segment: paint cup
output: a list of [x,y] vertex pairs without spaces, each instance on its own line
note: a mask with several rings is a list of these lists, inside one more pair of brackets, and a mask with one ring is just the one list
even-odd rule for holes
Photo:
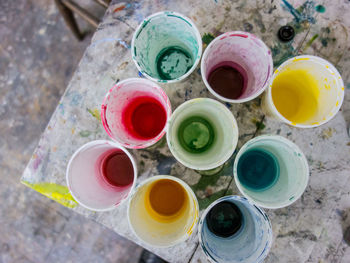
[[238,129],[236,121],[232,113],[221,103],[215,100],[207,98],[196,98],[188,101],[180,105],[174,112],[169,122],[167,136],[167,140],[170,151],[177,160],[184,165],[192,169],[199,170],[208,170],[213,169],[225,163],[233,153],[236,147],[238,139]]
[[199,233],[199,241],[202,248],[207,257],[211,262],[224,263],[236,263],[240,262],[249,263],[257,263],[262,262],[269,252],[272,244],[272,233],[271,224],[269,219],[264,211],[258,207],[250,203],[246,198],[238,196],[225,196],[212,203],[204,212],[199,223],[198,231]]
[[101,118],[104,128],[110,137],[125,147],[134,149],[143,148],[153,145],[162,138],[166,131],[166,123],[171,114],[171,107],[170,102],[165,92],[156,84],[146,79],[136,78],[130,78],[117,83],[106,95],[103,102],[101,112]]
[[202,78],[209,91],[215,96],[221,100],[231,103],[239,103],[249,101],[257,97],[264,91],[267,86],[273,70],[273,64],[270,50],[267,47],[261,40],[254,35],[246,32],[236,31],[228,32],[217,37],[211,42],[204,52],[201,64],[201,68]]
[[105,211],[113,209],[128,197],[135,185],[137,174],[137,168],[134,160],[130,153],[123,147],[116,143],[105,140],[96,140],[88,143],[79,148],[73,155],[69,161],[66,172],[66,179],[69,190],[76,201],[85,208],[95,211]]
[[248,199],[252,202],[261,207],[274,209],[288,206],[297,200],[303,193],[307,187],[309,176],[309,169],[307,161],[304,155],[297,145],[282,136],[270,135],[262,135],[250,140],[241,148],[236,157],[233,171],[236,184],[240,192]]
[[195,195],[189,186],[184,182],[176,177],[164,175],[159,175],[148,178],[137,187],[130,200],[128,211],[128,216],[129,224],[135,235],[144,242],[154,247],[167,247],[175,245],[184,241],[191,236],[195,229],[198,221],[198,203]]
[[263,101],[263,108],[266,113],[287,124],[302,128],[307,128],[319,126],[329,121],[339,110],[342,104],[344,96],[344,83],[337,69],[329,62],[319,57],[306,55],[290,58],[277,68],[272,77]]
[[132,58],[139,71],[147,78],[156,82],[169,83],[177,82],[184,79],[190,75],[199,63],[202,51],[202,42],[200,34],[193,22],[188,18],[180,14],[173,12],[166,11],[153,14],[145,19],[138,27],[134,33],[131,46]]

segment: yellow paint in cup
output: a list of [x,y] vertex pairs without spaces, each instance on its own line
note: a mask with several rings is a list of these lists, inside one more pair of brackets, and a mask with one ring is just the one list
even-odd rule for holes
[[313,127],[318,126],[330,120],[338,111],[342,103],[344,96],[344,85],[340,75],[334,66],[327,61],[319,57],[311,56],[299,56],[290,59],[283,63],[274,73],[271,82],[264,99],[264,108],[278,119],[291,125],[303,128]]
[[184,241],[191,236],[198,222],[198,203],[194,193],[186,183],[176,177],[163,175],[159,175],[146,179],[136,190],[130,200],[128,211],[128,216],[129,224],[137,237],[146,243],[154,247],[169,247]]

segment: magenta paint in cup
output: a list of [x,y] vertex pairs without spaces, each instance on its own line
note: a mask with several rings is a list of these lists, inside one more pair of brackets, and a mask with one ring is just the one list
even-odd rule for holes
[[125,147],[134,149],[145,148],[154,144],[162,138],[166,131],[168,118],[171,116],[171,107],[169,99],[164,91],[158,85],[147,79],[135,78],[130,78],[117,83],[106,95],[102,105],[101,118],[104,128],[110,137]]
[[66,179],[69,190],[76,201],[85,208],[95,211],[106,211],[114,208],[127,198],[135,186],[137,175],[137,167],[133,157],[125,148],[114,142],[105,140],[96,140],[88,143],[79,148],[72,156],[68,164],[66,172]]
[[231,31],[223,34],[214,39],[205,50],[201,63],[201,72],[203,81],[210,92],[219,99],[231,103],[239,103],[249,101],[257,97],[266,89],[273,70],[273,63],[271,53],[267,46],[258,38],[254,35],[246,32],[236,31]]

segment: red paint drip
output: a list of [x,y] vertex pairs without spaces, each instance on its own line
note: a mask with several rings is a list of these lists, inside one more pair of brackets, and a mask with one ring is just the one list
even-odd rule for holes
[[104,178],[110,185],[118,187],[124,187],[129,185],[133,183],[134,177],[134,171],[132,163],[128,156],[122,150],[117,150],[110,153],[104,159],[102,165],[102,174]]
[[230,34],[230,36],[237,36],[245,38],[248,38],[248,36],[243,34]]
[[122,121],[126,129],[130,134],[132,136],[139,139],[151,139],[157,136],[163,129],[165,125],[166,121],[166,111],[162,104],[155,98],[146,96],[141,96],[143,97],[138,97],[133,100],[126,106],[122,115]]
[[127,6],[123,5],[119,7],[114,9],[113,13],[115,13],[122,10]]

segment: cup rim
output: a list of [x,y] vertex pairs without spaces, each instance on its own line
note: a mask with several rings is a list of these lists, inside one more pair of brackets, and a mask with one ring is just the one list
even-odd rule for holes
[[[150,246],[158,248],[165,248],[174,246],[187,240],[194,234],[198,224],[199,218],[199,206],[197,198],[195,194],[189,185],[184,181],[174,176],[168,175],[156,175],[147,178],[137,185],[133,190],[132,194],[131,194],[128,202],[127,215],[128,224],[130,228],[132,233],[140,240],[144,243]],[[130,213],[131,207],[131,203],[133,199],[141,188],[145,185],[153,181],[160,180],[163,179],[167,179],[175,181],[179,183],[186,191],[192,198],[194,202],[194,208],[196,212],[193,219],[191,227],[191,233],[187,235],[187,231],[182,237],[175,241],[169,244],[163,245],[156,245],[149,243],[145,241],[138,235],[133,226],[131,222],[131,217]]]
[[[101,105],[101,121],[104,129],[111,139],[116,142],[122,146],[126,148],[133,149],[142,149],[151,146],[160,140],[165,134],[168,128],[168,121],[172,114],[171,102],[170,102],[169,98],[164,90],[159,86],[155,83],[147,79],[141,78],[128,78],[118,82],[111,88],[109,90],[106,94]],[[108,124],[106,116],[106,112],[108,105],[108,100],[112,91],[117,88],[121,85],[131,83],[129,82],[136,82],[134,81],[143,82],[146,84],[151,85],[159,91],[166,102],[166,108],[167,120],[165,123],[164,127],[160,133],[155,137],[144,142],[139,144],[131,144],[123,142],[114,137],[113,136]]]
[[[100,212],[109,211],[114,209],[123,203],[130,197],[135,187],[137,179],[137,175],[138,173],[137,166],[134,157],[121,145],[113,141],[105,140],[95,140],[86,143],[79,147],[73,154],[70,158],[66,169],[66,181],[69,191],[73,197],[76,202],[83,207],[91,211]],[[122,150],[129,158],[132,163],[134,171],[134,177],[132,185],[130,188],[129,193],[118,203],[106,208],[92,208],[79,200],[71,189],[71,184],[70,186],[69,178],[71,177],[70,172],[71,166],[74,160],[79,153],[86,149],[90,148],[92,146],[99,145],[101,144],[108,144],[114,147]]]
[[[172,11],[161,11],[153,14],[147,17],[139,24],[134,33],[132,38],[131,45],[131,57],[139,72],[148,79],[155,82],[160,83],[174,83],[179,82],[183,80],[189,76],[196,68],[199,63],[202,53],[202,39],[198,29],[195,25],[192,20],[185,16],[179,13]],[[153,18],[159,16],[168,16],[168,14],[172,14],[184,20],[189,23],[192,27],[198,43],[198,53],[193,65],[190,70],[183,75],[175,79],[169,80],[164,80],[156,78],[153,77],[148,74],[142,70],[139,64],[136,60],[135,52],[134,52],[136,37],[144,26],[145,21],[149,21]]]
[[[204,83],[207,88],[214,96],[223,101],[231,103],[242,103],[250,101],[256,98],[262,94],[266,89],[272,76],[273,70],[273,62],[271,52],[270,50],[262,40],[255,35],[251,33],[242,31],[231,31],[222,34],[218,36],[212,41],[210,43],[206,48],[203,54],[201,62],[201,72],[202,72],[201,76]],[[210,49],[214,44],[219,41],[223,38],[230,37],[233,35],[243,35],[241,34],[247,35],[247,38],[253,39],[253,38],[257,40],[263,49],[265,49],[268,56],[268,62],[269,70],[264,84],[262,89],[257,92],[246,98],[238,99],[230,99],[222,96],[213,90],[209,84],[206,77],[205,77],[202,69],[206,69],[204,62],[204,58],[207,56]]]
[[[301,55],[290,58],[282,63],[273,73],[266,90],[266,94],[270,108],[275,116],[281,121],[292,126],[300,128],[310,128],[317,127],[330,121],[338,112],[343,102],[345,93],[344,90],[344,83],[338,70],[328,61],[318,56],[308,55]],[[334,72],[335,77],[339,85],[339,91],[337,95],[338,100],[338,104],[331,110],[335,109],[333,115],[327,115],[324,120],[317,122],[313,124],[301,124],[295,123],[291,121],[286,118],[278,111],[273,102],[272,95],[272,84],[274,80],[282,68],[289,64],[293,62],[299,61],[302,60],[309,60],[313,61],[320,62],[325,65],[329,69]]]
[[211,209],[213,207],[217,204],[223,201],[228,200],[236,200],[247,203],[255,207],[264,217],[268,223],[268,226],[270,230],[270,234],[268,237],[268,244],[262,252],[259,257],[257,262],[262,262],[263,259],[265,259],[269,252],[272,246],[273,240],[273,234],[271,222],[268,216],[264,210],[250,201],[250,200],[243,196],[235,195],[228,195],[220,198],[211,203],[203,212],[198,224],[198,233],[199,243],[207,258],[208,259],[212,262],[217,262],[207,251],[203,244],[202,235],[202,230],[205,218],[208,213]]
[[[233,114],[225,105],[218,101],[214,99],[208,98],[197,98],[186,101],[177,107],[168,122],[168,130],[166,134],[167,143],[170,151],[177,161],[189,168],[201,171],[204,170],[208,170],[213,169],[223,164],[231,157],[235,150],[237,146],[239,135],[239,131],[238,127],[237,122]],[[173,116],[176,116],[177,112],[181,111],[184,108],[190,106],[188,105],[194,103],[203,103],[201,104],[211,103],[216,104],[222,111],[226,111],[227,115],[229,116],[233,124],[233,129],[236,131],[237,135],[236,137],[233,137],[232,146],[231,150],[226,153],[225,157],[218,161],[212,164],[208,165],[204,167],[197,167],[191,164],[191,162],[187,162],[185,159],[178,155],[178,154],[173,147],[170,142],[170,127],[172,126]]]
[[[260,207],[270,209],[277,209],[286,207],[292,204],[300,198],[305,191],[309,181],[309,176],[310,172],[308,163],[306,158],[303,152],[296,144],[283,136],[270,134],[258,136],[246,142],[241,148],[236,155],[233,167],[233,174],[236,185],[240,193],[252,203]],[[264,203],[256,200],[250,196],[244,193],[243,188],[238,178],[237,172],[237,168],[239,159],[249,145],[252,143],[267,139],[282,142],[287,145],[291,147],[301,154],[301,161],[305,169],[305,176],[303,176],[303,184],[299,191],[295,194],[293,199],[289,201],[289,199],[274,205],[267,205]]]

